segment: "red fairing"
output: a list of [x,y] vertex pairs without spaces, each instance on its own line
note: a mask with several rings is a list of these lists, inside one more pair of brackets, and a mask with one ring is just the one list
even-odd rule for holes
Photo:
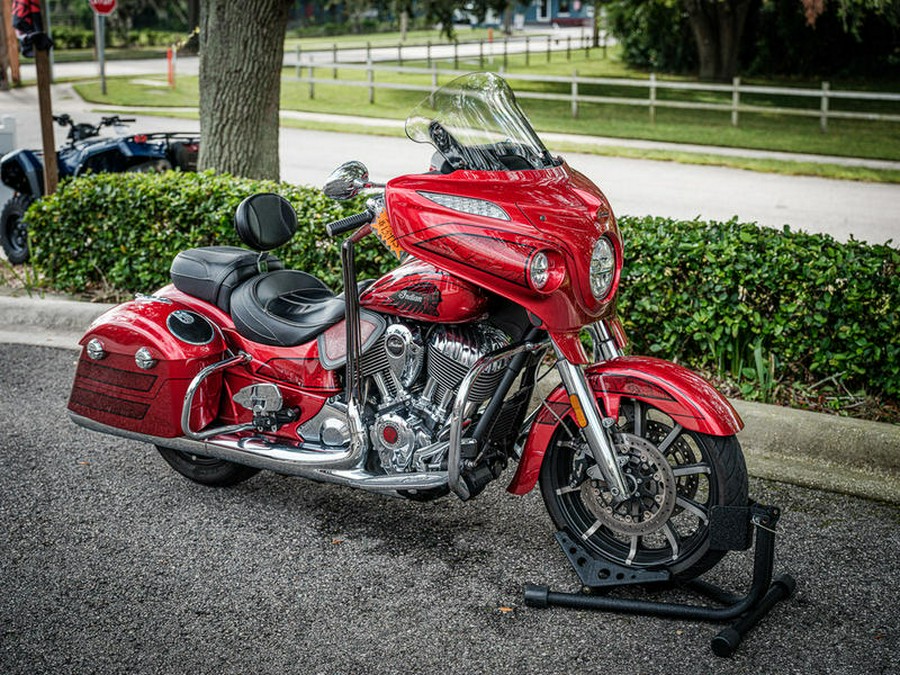
[[[595,365],[586,370],[588,380],[606,416],[618,419],[620,398],[636,399],[646,402],[661,410],[688,430],[715,436],[731,436],[743,429],[743,423],[738,414],[724,396],[698,375],[674,363],[650,357],[633,356],[619,358]],[[507,490],[519,495],[529,492],[537,482],[545,451],[561,419],[571,418],[572,412],[565,389],[560,385],[549,395],[534,421],[515,475]]]
[[[399,246],[415,257],[517,303],[539,318],[551,335],[575,335],[584,325],[613,314],[615,290],[621,265],[621,241],[609,204],[599,189],[584,176],[564,165],[548,169],[510,172],[460,171],[399,177],[387,183],[386,202],[392,230]],[[618,254],[613,287],[607,297],[598,302],[590,292],[590,260],[595,241],[605,233]],[[500,209],[509,217],[494,217],[466,212],[436,203],[427,192],[489,202]],[[549,260],[549,279],[541,290],[531,287],[529,268],[538,252],[543,252]],[[571,355],[578,362],[585,362],[584,354],[573,348]]]
[[413,259],[379,279],[360,296],[360,306],[378,312],[428,322],[451,323],[463,323],[475,321],[485,317],[489,297],[479,288],[471,283],[438,269],[434,265]]

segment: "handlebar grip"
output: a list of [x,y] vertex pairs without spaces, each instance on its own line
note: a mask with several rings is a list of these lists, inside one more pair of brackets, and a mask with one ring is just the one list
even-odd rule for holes
[[373,215],[369,209],[364,211],[327,224],[326,229],[329,236],[335,236],[357,228],[370,222]]

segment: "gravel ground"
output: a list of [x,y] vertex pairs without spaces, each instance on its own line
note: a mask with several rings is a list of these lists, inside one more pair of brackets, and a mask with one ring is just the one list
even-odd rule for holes
[[[784,508],[776,569],[796,575],[799,593],[774,611],[730,659],[718,659],[708,649],[717,625],[523,606],[522,584],[546,583],[556,590],[575,590],[578,582],[557,547],[539,493],[513,498],[497,483],[471,504],[449,498],[425,505],[264,473],[237,488],[218,490],[194,485],[172,472],[151,447],[93,433],[71,425],[64,412],[76,356],[72,351],[0,344],[0,436],[3,453],[0,474],[0,673],[575,673],[607,670],[636,673],[894,673],[898,672],[897,560],[900,556],[900,511],[896,507],[772,482],[751,481],[751,495]],[[749,582],[749,556],[731,553],[707,578],[737,590]]]

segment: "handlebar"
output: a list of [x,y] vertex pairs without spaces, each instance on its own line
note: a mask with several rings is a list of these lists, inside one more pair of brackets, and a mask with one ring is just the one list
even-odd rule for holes
[[371,210],[367,209],[365,211],[352,215],[336,221],[331,222],[326,225],[326,230],[329,236],[335,236],[355,229],[370,222],[374,215]]
[[99,126],[113,126],[125,123],[132,123],[136,122],[136,118],[121,118],[117,116],[102,117]]

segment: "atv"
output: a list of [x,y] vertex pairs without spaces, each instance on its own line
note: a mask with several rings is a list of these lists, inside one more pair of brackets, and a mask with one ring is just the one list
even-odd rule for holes
[[[53,118],[59,125],[69,128],[67,143],[57,151],[59,178],[76,177],[87,173],[158,172],[174,169],[195,172],[199,147],[199,133],[168,132],[100,137],[103,127],[121,128],[135,120],[115,116],[103,117],[98,124],[76,123],[67,113]],[[24,216],[31,203],[44,194],[43,153],[37,150],[19,149],[7,154],[0,159],[0,181],[15,192],[0,213],[0,243],[10,263],[20,264],[28,261],[27,228]]]

